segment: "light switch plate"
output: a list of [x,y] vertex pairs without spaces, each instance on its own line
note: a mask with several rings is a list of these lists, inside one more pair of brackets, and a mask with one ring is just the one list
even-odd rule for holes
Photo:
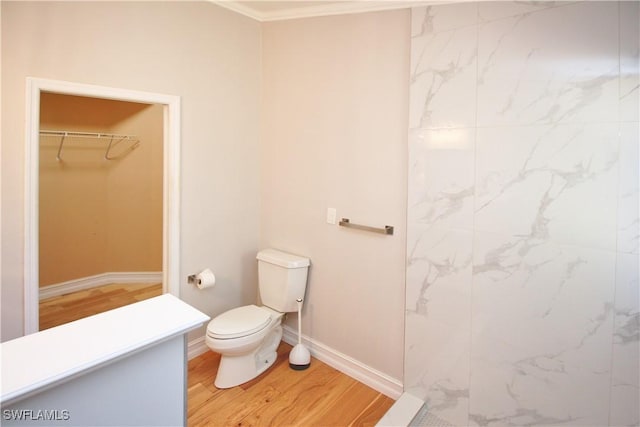
[[336,223],[336,216],[337,216],[335,208],[327,208],[327,215],[326,220],[328,224],[332,224],[335,225]]

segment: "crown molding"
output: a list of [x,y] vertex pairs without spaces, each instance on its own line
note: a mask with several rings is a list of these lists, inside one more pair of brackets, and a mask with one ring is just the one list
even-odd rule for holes
[[328,2],[324,5],[317,5],[305,7],[295,7],[267,12],[263,12],[244,5],[241,1],[227,0],[209,0],[217,5],[241,14],[261,22],[276,21],[294,19],[313,17],[360,13],[409,8],[419,6],[432,4],[440,4],[450,2],[445,0],[439,1],[420,1],[416,0],[410,1],[395,0],[391,1],[360,1]]
[[229,0],[208,0],[211,2],[219,6],[243,15],[251,18],[258,21],[262,22],[263,20],[260,12],[252,8],[248,7],[237,1]]

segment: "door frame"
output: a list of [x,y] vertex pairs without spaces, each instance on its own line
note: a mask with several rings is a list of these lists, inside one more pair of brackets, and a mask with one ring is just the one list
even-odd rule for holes
[[114,100],[163,105],[163,258],[162,263],[163,293],[169,293],[179,297],[180,289],[180,180],[181,110],[180,97],[178,96],[39,78],[27,77],[26,82],[25,178],[24,237],[24,335],[39,331],[39,156],[40,96],[42,92],[108,99]]

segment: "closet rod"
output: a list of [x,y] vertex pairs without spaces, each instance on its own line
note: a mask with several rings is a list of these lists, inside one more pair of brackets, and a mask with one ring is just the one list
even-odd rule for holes
[[133,140],[138,140],[137,136],[129,135],[102,133],[83,132],[69,131],[40,130],[40,135],[43,136],[73,137],[96,138],[97,139],[107,138]]
[[49,130],[41,130],[39,135],[44,136],[61,137],[60,143],[56,157],[57,160],[62,160],[61,155],[63,145],[66,137],[94,138],[95,139],[109,139],[109,144],[106,150],[104,157],[107,160],[112,160],[116,157],[109,157],[109,154],[113,145],[114,139],[116,145],[123,141],[132,141],[134,144],[128,149],[131,150],[137,147],[140,142],[137,136],[105,133],[84,132]]

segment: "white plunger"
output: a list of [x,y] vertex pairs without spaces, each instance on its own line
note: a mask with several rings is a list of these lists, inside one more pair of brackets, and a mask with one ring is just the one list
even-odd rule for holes
[[310,365],[310,352],[302,343],[301,335],[302,335],[301,327],[302,309],[302,299],[297,299],[298,307],[298,344],[294,346],[290,353],[289,358],[289,364],[292,369],[297,370],[302,370],[307,369]]

